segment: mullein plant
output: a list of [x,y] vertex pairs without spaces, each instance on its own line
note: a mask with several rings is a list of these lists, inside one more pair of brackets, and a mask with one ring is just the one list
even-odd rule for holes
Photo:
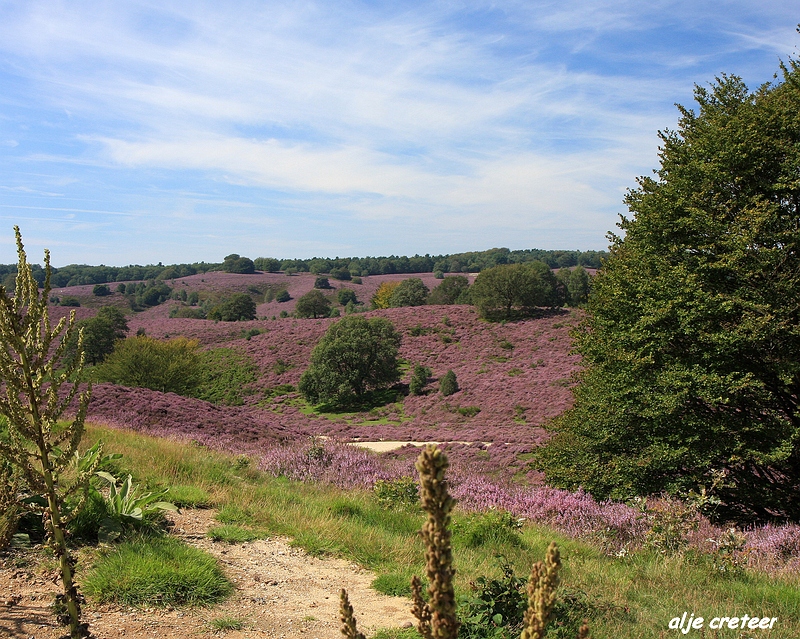
[[[412,613],[417,620],[416,630],[425,639],[456,639],[460,625],[457,614],[453,580],[455,573],[453,562],[449,525],[455,501],[449,494],[445,473],[449,465],[446,455],[434,445],[427,445],[415,463],[420,479],[420,497],[423,509],[429,515],[421,533],[425,547],[428,600],[423,599],[421,582],[417,576],[412,577]],[[553,541],[548,548],[544,562],[535,562],[527,585],[528,602],[521,639],[543,639],[556,599],[561,563],[558,547]],[[364,635],[357,630],[356,619],[345,589],[340,590],[340,605],[341,631],[346,639],[364,639]],[[589,639],[589,626],[584,622],[577,635],[578,639]]]
[[[81,456],[77,455],[91,390],[80,393],[79,385],[84,361],[82,335],[78,335],[78,355],[62,369],[67,347],[76,329],[74,313],[51,326],[47,305],[50,289],[50,252],[45,251],[45,280],[41,294],[26,257],[19,229],[15,227],[18,267],[13,297],[0,286],[0,415],[5,416],[7,433],[0,441],[0,462],[23,480],[21,506],[42,513],[49,544],[58,560],[63,590],[57,597],[54,607],[60,622],[69,626],[71,639],[88,636],[88,626],[80,622],[82,598],[74,581],[74,559],[66,543],[66,525],[75,517],[85,501],[89,482],[101,459],[100,444],[96,445]],[[59,419],[77,396],[77,413],[69,425],[59,424]]]

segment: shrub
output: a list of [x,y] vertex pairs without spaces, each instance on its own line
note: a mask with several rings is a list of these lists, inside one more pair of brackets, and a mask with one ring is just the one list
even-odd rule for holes
[[412,395],[421,395],[432,373],[430,368],[420,365],[415,365],[413,373],[409,386],[409,390]]
[[282,289],[275,294],[275,300],[280,303],[287,302],[292,298],[286,289]]
[[117,285],[116,291],[121,294],[125,294],[126,292],[126,286],[123,282]]
[[345,281],[351,279],[351,272],[346,268],[334,268],[330,270],[330,275],[336,279]]
[[139,336],[119,341],[114,351],[97,370],[99,380],[135,387],[142,387],[163,392],[172,392],[187,396],[195,396],[202,381],[201,359],[198,342],[181,337],[164,342],[145,336]]
[[403,477],[395,480],[378,480],[374,486],[374,493],[381,505],[390,508],[405,508],[418,504],[419,494],[417,483],[410,477]]
[[206,319],[206,314],[202,308],[182,305],[171,309],[169,317],[171,318]]
[[[117,342],[125,337],[128,331],[128,325],[126,319],[120,310],[112,306],[105,306],[100,309],[96,317],[76,323],[78,329],[83,331],[83,343],[85,362],[89,364],[99,364],[114,351]],[[78,351],[78,334],[73,334],[72,338],[67,344],[66,350],[68,359],[75,357]]]
[[393,292],[399,285],[400,283],[396,281],[387,281],[380,284],[376,292],[371,299],[371,304],[374,309],[390,308],[390,299]]
[[172,537],[156,537],[123,543],[115,550],[101,556],[84,582],[86,590],[101,602],[114,602],[122,605],[143,606],[207,605],[224,600],[233,590],[214,558],[200,550],[189,546]]
[[446,374],[440,379],[440,392],[445,396],[449,396],[457,392],[459,389],[456,376],[452,370],[448,370]]
[[104,284],[98,284],[93,287],[93,292],[92,290],[93,295],[98,296],[107,296],[112,294],[112,292],[108,286]]
[[60,306],[65,307],[80,307],[81,305],[80,301],[76,297],[70,296],[65,296],[60,299]]
[[244,404],[244,396],[249,393],[248,386],[257,380],[257,370],[251,359],[246,355],[230,348],[215,348],[199,354],[201,366],[199,383],[193,396],[210,402],[232,406],[238,406]]

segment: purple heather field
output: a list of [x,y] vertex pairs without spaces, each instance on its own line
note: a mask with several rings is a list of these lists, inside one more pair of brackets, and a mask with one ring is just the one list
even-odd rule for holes
[[[306,273],[289,276],[279,273],[244,275],[212,272],[169,281],[174,290],[184,289],[214,298],[269,285],[287,286],[291,301],[259,303],[255,322],[217,322],[169,317],[174,301],[131,315],[124,296],[93,297],[91,285],[54,290],[53,295],[78,297],[77,319],[93,316],[101,305],[115,304],[128,314],[130,335],[143,328],[147,335],[161,339],[183,336],[197,340],[204,348],[229,347],[249,356],[259,373],[242,406],[228,407],[167,393],[102,384],[95,385],[89,411],[90,421],[160,436],[190,440],[217,449],[252,455],[265,471],[302,480],[328,482],[343,488],[372,487],[376,481],[414,475],[413,463],[419,449],[409,446],[379,455],[344,443],[362,441],[447,441],[452,489],[462,508],[477,511],[498,508],[577,537],[592,539],[610,553],[625,553],[641,544],[647,524],[638,510],[622,503],[599,503],[583,492],[573,493],[544,486],[539,475],[527,467],[528,455],[547,438],[542,425],[571,406],[573,376],[579,369],[579,357],[571,353],[570,329],[580,321],[580,311],[568,310],[545,313],[539,318],[501,324],[482,321],[471,306],[431,306],[377,310],[365,314],[390,319],[402,336],[400,355],[409,365],[422,364],[433,370],[425,395],[403,397],[401,401],[363,413],[317,414],[309,410],[297,392],[272,390],[279,386],[296,385],[309,362],[311,350],[335,319],[271,319],[282,311],[293,312],[295,300],[312,289],[316,276]],[[749,564],[772,570],[800,572],[800,526],[769,526],[746,531],[746,545],[742,552]],[[361,285],[329,279],[334,289],[351,288],[365,305],[383,281],[404,279],[412,275],[365,276]],[[700,517],[690,539],[692,546],[709,551],[726,532]],[[450,368],[455,372],[461,390],[446,398],[438,392],[438,379]],[[430,289],[441,283],[431,273],[418,275]],[[64,316],[71,308],[52,307],[52,318]],[[262,332],[247,339],[244,332],[257,328]],[[311,446],[325,454],[308,454]],[[408,384],[410,369],[401,381]]]

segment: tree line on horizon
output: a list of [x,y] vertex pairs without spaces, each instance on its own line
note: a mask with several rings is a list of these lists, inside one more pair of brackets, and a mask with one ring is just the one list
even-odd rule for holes
[[[202,262],[165,265],[160,262],[154,265],[131,265],[120,267],[101,265],[96,266],[74,264],[52,269],[51,283],[54,288],[116,282],[175,279],[209,271],[222,271],[236,273],[275,272],[282,271],[290,273],[305,272],[316,274],[326,273],[338,279],[374,275],[423,273],[477,273],[497,265],[526,263],[536,261],[545,263],[552,269],[579,266],[592,269],[600,268],[602,260],[607,256],[607,251],[553,250],[534,249],[512,250],[505,248],[495,248],[484,251],[437,255],[358,257],[295,259],[280,259],[268,257],[249,258],[234,254],[225,257],[222,263]],[[7,290],[13,290],[17,269],[17,264],[0,264],[0,279]],[[41,265],[32,264],[33,276],[40,286],[44,283],[45,272]]]

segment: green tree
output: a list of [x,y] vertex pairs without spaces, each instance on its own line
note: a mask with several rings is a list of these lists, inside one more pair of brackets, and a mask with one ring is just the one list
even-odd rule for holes
[[556,279],[547,265],[541,262],[534,261],[529,263],[500,265],[481,271],[470,290],[470,298],[483,318],[495,320],[529,316],[537,312],[539,307],[552,307],[558,304],[556,293]]
[[395,289],[399,286],[400,282],[396,281],[385,281],[380,284],[377,289],[371,300],[371,304],[374,309],[390,308],[390,299]]
[[225,257],[222,266],[222,270],[229,273],[246,274],[251,274],[255,273],[255,264],[250,258],[242,257],[237,254],[232,254]]
[[424,387],[428,384],[428,379],[432,373],[431,368],[419,364],[414,366],[412,377],[409,384],[409,392],[413,395],[423,395]]
[[625,237],[612,236],[612,252],[594,281],[585,322],[577,334],[577,347],[585,362],[574,407],[554,423],[555,436],[540,454],[539,464],[552,484],[572,488],[582,486],[599,497],[625,498],[662,491],[685,491],[714,483],[725,506],[721,514],[745,519],[783,517],[800,520],[800,218],[800,72],[794,61],[784,71],[784,81],[766,85],[751,93],[739,78],[723,76],[710,88],[695,88],[699,112],[680,107],[679,130],[662,132],[661,165],[654,178],[644,176],[626,198],[632,216],[619,222]]
[[[77,326],[83,335],[83,350],[86,364],[99,364],[109,355],[113,352],[117,341],[125,338],[128,331],[127,319],[117,307],[105,306],[100,309],[94,318],[78,322]],[[75,357],[79,352],[77,336],[74,332],[67,348],[67,358]]]
[[314,288],[319,289],[328,289],[332,288],[329,282],[329,279],[325,277],[317,277],[314,284]]
[[[41,294],[26,257],[19,229],[15,227],[18,263],[14,297],[9,297],[4,288],[0,288],[0,376],[3,381],[0,414],[5,418],[7,431],[0,441],[0,465],[9,465],[24,478],[26,490],[45,501],[46,507],[39,507],[36,499],[18,503],[42,513],[51,545],[58,561],[63,591],[57,598],[59,621],[70,626],[70,636],[75,639],[88,634],[87,625],[80,622],[80,597],[74,579],[74,560],[66,543],[65,532],[67,523],[78,514],[85,500],[89,479],[96,469],[101,449],[98,444],[80,458],[77,453],[83,430],[90,389],[79,395],[76,416],[65,426],[58,424],[62,414],[78,395],[83,362],[80,355],[60,371],[67,345],[76,329],[74,315],[63,319],[54,327],[50,324],[47,303],[50,292],[50,252],[45,251],[45,277]],[[70,504],[70,497],[79,496],[78,502]],[[78,352],[83,348],[79,338]]]
[[356,304],[357,302],[357,295],[352,289],[342,288],[337,291],[337,299],[338,303],[344,306],[348,305],[349,303]]
[[469,281],[467,277],[458,275],[454,276],[444,277],[441,283],[431,291],[427,303],[434,305],[450,305],[458,303],[464,303],[469,285]]
[[585,269],[579,265],[571,270],[567,286],[569,305],[573,307],[577,307],[584,306],[588,299],[590,283],[589,276]]
[[192,397],[196,396],[203,379],[202,363],[198,342],[181,337],[166,341],[162,341],[146,336],[135,336],[118,342],[116,349],[96,371],[100,380],[131,387],[141,387],[162,392],[173,392],[177,394]]
[[112,294],[111,290],[107,285],[103,284],[98,284],[93,287],[93,295],[98,296],[107,296]]
[[228,299],[212,308],[207,315],[207,319],[221,321],[248,321],[256,319],[256,304],[248,294],[244,293],[235,293]]
[[254,267],[260,271],[269,272],[279,272],[281,264],[280,261],[274,258],[269,258],[259,257],[254,260]]
[[312,351],[310,367],[302,374],[298,388],[305,398],[312,402],[334,402],[343,403],[353,398],[358,398],[368,391],[387,387],[399,380],[400,376],[397,359],[401,336],[390,322],[382,318],[367,319],[356,315],[346,317],[332,325]]
[[319,290],[313,288],[310,292],[302,296],[297,300],[295,309],[298,316],[302,318],[309,318],[328,317],[331,312],[331,301]]
[[394,308],[398,307],[415,306],[425,305],[430,291],[420,278],[409,278],[402,281],[392,292],[389,299],[389,306]]

